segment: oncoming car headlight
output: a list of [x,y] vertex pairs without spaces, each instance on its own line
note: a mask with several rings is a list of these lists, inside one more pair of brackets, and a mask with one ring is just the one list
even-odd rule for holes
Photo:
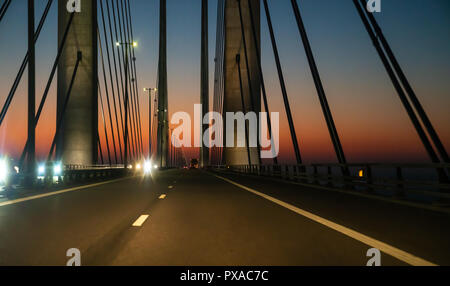
[[152,162],[150,161],[146,161],[144,164],[144,173],[146,174],[150,174],[152,171]]
[[0,159],[0,183],[6,183],[9,173],[9,168],[8,163],[6,159]]
[[45,165],[40,165],[38,168],[38,176],[44,176],[45,174],[45,169],[46,171]]
[[61,176],[62,174],[62,166],[59,162],[58,164],[55,164],[53,168],[53,175],[56,176]]

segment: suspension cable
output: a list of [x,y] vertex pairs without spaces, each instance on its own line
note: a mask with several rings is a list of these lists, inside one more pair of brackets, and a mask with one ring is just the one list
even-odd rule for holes
[[[105,135],[105,138],[108,155],[109,165],[111,166],[112,164],[111,155],[108,136],[106,123],[105,116],[104,108],[103,103],[102,94],[98,78],[97,81],[98,88],[100,101],[102,119],[103,127]],[[99,139],[100,141],[100,136]],[[102,160],[103,162],[103,157]]]
[[[319,99],[322,109],[328,128],[329,132],[338,160],[340,164],[345,164],[347,163],[344,151],[343,150],[340,138],[333,118],[328,102],[323,86],[322,82],[314,57],[304,24],[303,22],[298,4],[296,0],[290,0],[293,8],[299,31],[307,57],[316,88]],[[349,171],[348,168],[343,169],[345,175],[349,175]]]
[[[243,87],[241,71],[240,57],[240,53],[236,55],[236,60],[239,78],[240,88],[241,102],[243,113],[245,114],[247,110],[244,98]],[[245,122],[245,135],[247,154],[249,167],[250,166],[252,165],[250,150],[249,141],[249,136],[247,124]]]
[[[64,49],[68,34],[74,18],[74,13],[70,17],[67,25],[62,39],[58,49],[57,55],[53,64],[53,66],[42,97],[40,103],[35,120],[36,128],[38,124],[44,107],[55,75],[63,49]],[[28,149],[28,145],[29,143],[28,138],[19,161],[19,167],[22,168]]]
[[255,53],[257,57],[257,60],[260,78],[264,106],[267,113],[267,120],[269,136],[271,138],[272,150],[274,156],[273,160],[275,165],[278,165],[278,161],[277,154],[275,154],[275,145],[273,135],[271,117],[268,103],[267,94],[264,78],[261,61],[261,56],[259,48],[260,44],[258,40],[253,12],[253,8],[250,0],[248,0],[251,24],[252,30],[253,40],[255,48]]
[[[105,46],[107,54],[108,69],[109,69],[110,84],[112,93],[113,105],[114,107],[115,121],[118,135],[120,131],[119,126],[119,118],[117,112],[117,106],[115,93],[114,84],[111,65],[110,54],[109,49],[110,45],[108,37],[106,30],[106,26],[105,21],[103,5],[102,0],[100,0],[101,15],[102,17],[103,30],[105,41]],[[118,136],[119,152],[120,157],[121,161],[123,157],[122,150],[122,142],[120,136]],[[116,165],[118,162],[116,157],[116,159]],[[114,139],[114,134],[113,137]]]
[[271,39],[273,51],[275,57],[278,74],[282,92],[285,108],[289,124],[290,132],[296,158],[297,164],[300,165],[302,164],[302,160],[299,146],[294,124],[288,96],[282,69],[277,46],[270,14],[268,5],[266,0],[264,0],[264,6]]
[[[134,73],[132,67],[134,59],[133,50],[134,50],[130,45],[130,51],[129,55],[130,57],[128,69],[129,69],[130,81],[131,107],[130,105],[132,119],[133,135],[135,150],[135,159],[140,156],[140,145],[138,141],[137,118],[136,119],[137,114],[136,109],[136,97],[135,82]],[[122,0],[122,11],[124,31],[127,42],[133,43],[130,36],[126,3],[126,1]]]
[[102,41],[100,35],[100,33],[98,33],[98,38],[101,62],[103,76],[105,88],[105,92],[107,101],[108,110],[109,120],[112,136],[113,145],[114,151],[114,158],[117,165],[118,160],[116,144],[115,137],[111,107],[110,100],[109,91],[107,82],[106,75],[104,60],[103,48]]
[[[72,90],[75,80],[79,65],[82,59],[82,53],[79,51],[77,54],[77,60],[74,69],[70,84],[67,92],[63,106],[61,112],[58,117],[57,123],[57,127],[55,133],[50,150],[47,160],[48,161],[50,161],[53,155],[56,146],[56,142],[58,137],[61,130],[64,119],[64,117],[68,103],[69,102]],[[60,158],[55,158],[58,159]]]
[[[134,48],[132,52],[133,54],[133,66],[135,78],[135,85],[137,100],[137,106],[138,114],[139,122],[138,120],[139,126],[141,149],[141,156],[143,156],[144,152],[143,136],[142,127],[142,122],[139,95],[138,80],[137,75],[136,58]],[[127,0],[130,26],[131,39],[134,41],[133,26],[131,12],[130,0]]]
[[[394,68],[410,99],[429,134],[435,146],[441,157],[445,163],[450,163],[449,157],[447,152],[439,137],[439,136],[432,123],[415,93],[407,78],[393,52],[381,28],[378,24],[373,14],[368,12],[365,8],[364,10],[368,18],[371,23],[379,41],[380,41],[384,48]],[[362,0],[361,3],[365,3]]]
[[[130,102],[131,84],[129,69],[130,54],[129,51],[129,45],[125,45],[121,45],[123,54],[124,61],[125,79],[125,95],[127,95],[125,99],[125,114],[127,114],[126,119],[129,124],[126,124],[127,134],[126,136],[130,147],[130,156],[135,159],[136,155],[135,143],[133,133],[133,125]],[[117,7],[119,26],[120,37],[122,41],[129,42],[126,36],[125,27],[123,7],[123,1],[121,0],[119,5],[119,0],[117,0]]]
[[13,0],[6,0],[2,5],[0,9],[0,24],[9,7],[12,1]]
[[[125,70],[125,54],[124,45],[117,46],[118,52],[119,68],[121,81],[124,112],[123,130],[124,142],[124,156],[128,157],[129,153],[131,156],[131,146],[129,137],[126,133],[126,128],[128,119],[128,112],[125,107],[126,103],[125,96],[125,74],[124,76]],[[119,0],[110,2],[112,3],[113,18],[114,22],[115,34],[117,42],[123,42],[123,34],[122,34],[119,3]],[[117,11],[117,17],[115,16]]]
[[[0,114],[0,126],[1,126],[6,116],[7,112],[16,92],[28,63],[29,61],[30,51],[27,52],[19,70],[12,87],[9,93],[5,103]],[[39,24],[35,33],[34,42],[35,44],[38,39],[42,29],[47,17],[49,11],[54,0],[48,0],[46,7],[40,20]],[[70,22],[72,20],[72,16],[71,18]]]
[[[247,81],[249,89],[250,100],[251,106],[251,110],[255,112],[256,111],[255,100],[255,94],[253,88],[253,84],[251,80],[250,69],[248,53],[247,48],[247,43],[246,41],[244,25],[242,13],[241,0],[237,0],[238,4],[239,13],[241,30],[242,37],[243,43],[244,55],[247,72]],[[257,149],[259,165],[261,165],[261,160],[259,143]],[[260,134],[260,130],[258,127],[257,133],[257,137],[258,139]],[[258,125],[259,127],[259,115],[257,118]]]
[[[116,85],[118,101],[119,110],[120,114],[122,133],[123,133],[124,127],[124,123],[122,106],[122,102],[120,94],[121,94],[119,86],[119,82],[118,73],[117,69],[116,52],[114,48],[112,48],[112,52],[114,67],[114,72],[116,81]],[[109,1],[106,1],[106,5],[108,17],[108,24],[112,45],[114,42],[114,38],[112,28],[111,14],[110,10]],[[122,148],[121,146],[121,158],[123,162],[123,157]],[[120,134],[120,128],[117,133]],[[122,135],[121,141],[123,140],[123,136]],[[114,2],[112,2],[112,5],[114,5]],[[118,52],[118,56],[119,58],[119,54]]]

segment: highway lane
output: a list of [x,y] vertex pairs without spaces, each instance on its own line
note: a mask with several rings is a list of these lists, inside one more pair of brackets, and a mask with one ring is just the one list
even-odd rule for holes
[[[0,265],[65,265],[67,261],[66,251],[71,248],[79,248],[82,254],[82,265],[365,265],[368,260],[366,253],[370,246],[261,197],[204,172],[172,170],[158,173],[151,179],[131,178],[113,183],[9,205],[0,206]],[[383,253],[382,265],[406,265],[406,263]]]
[[244,185],[281,200],[326,219],[355,230],[425,259],[440,265],[450,265],[450,228],[450,218],[449,214],[398,204],[394,202],[370,199],[363,196],[357,196],[349,194],[302,186],[294,183],[284,182],[270,178],[246,176],[220,173],[220,175]]
[[131,178],[114,183],[29,201],[21,203],[0,207],[0,265],[65,265],[67,260],[65,256],[66,252],[69,248],[77,248],[84,252],[83,256],[87,262],[90,256],[96,256],[105,243],[130,227],[132,222],[144,210],[149,208],[157,201],[160,184],[166,185],[164,176],[159,176],[156,180],[137,178]]

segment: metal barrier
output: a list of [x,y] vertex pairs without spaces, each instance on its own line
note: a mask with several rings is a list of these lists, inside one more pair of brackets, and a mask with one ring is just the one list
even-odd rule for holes
[[[212,167],[214,171],[269,177],[294,182],[308,186],[319,186],[334,189],[338,189],[387,197],[393,197],[397,199],[413,200],[433,203],[446,202],[450,202],[450,185],[447,178],[439,177],[437,170],[444,170],[444,173],[448,175],[450,168],[450,164],[372,164],[362,163],[360,164],[322,164],[300,165],[250,165],[228,166],[218,166]],[[351,175],[349,176],[343,175],[346,173]]]
[[96,166],[89,166],[91,167],[83,166],[66,166],[64,172],[63,176],[61,178],[63,183],[75,183],[87,181],[98,180],[102,180],[110,178],[117,178],[126,176],[131,174],[132,170],[127,169],[127,170],[122,167]]

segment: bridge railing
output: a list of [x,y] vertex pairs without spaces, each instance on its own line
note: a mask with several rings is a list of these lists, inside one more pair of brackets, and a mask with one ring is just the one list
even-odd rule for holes
[[64,169],[68,171],[83,170],[96,170],[115,169],[122,169],[125,167],[122,165],[92,165],[88,166],[82,165],[66,165],[65,164]]
[[73,165],[65,165],[64,168],[63,176],[61,176],[61,181],[65,183],[73,183],[94,180],[99,180],[113,178],[118,178],[126,175],[130,173],[129,170],[124,169],[123,165],[112,165],[114,166],[106,165],[95,165],[91,166]]
[[261,165],[215,166],[213,169],[217,171],[243,174],[255,176],[264,176],[289,181],[299,184],[331,189],[337,189],[399,199],[416,201],[430,203],[437,203],[450,200],[450,185],[447,178],[439,177],[437,170],[444,170],[444,173],[450,171],[450,164],[373,164],[362,163],[358,164],[322,164],[300,165]]

